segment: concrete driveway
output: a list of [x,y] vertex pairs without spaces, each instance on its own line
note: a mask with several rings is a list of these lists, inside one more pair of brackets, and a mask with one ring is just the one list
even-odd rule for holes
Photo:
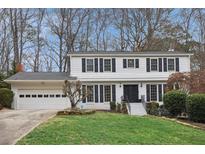
[[23,136],[27,133],[29,132],[35,127],[41,123],[45,121],[56,114],[57,111],[45,110],[2,110],[4,111],[0,111],[0,145],[6,145],[15,144],[17,140],[18,139]]

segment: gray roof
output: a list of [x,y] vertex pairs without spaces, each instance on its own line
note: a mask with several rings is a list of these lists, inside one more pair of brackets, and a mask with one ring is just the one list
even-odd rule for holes
[[72,77],[67,74],[68,73],[62,72],[20,72],[6,79],[5,81],[18,80],[29,80],[27,81],[32,80],[74,80],[78,79],[76,77]]
[[125,51],[121,52],[123,51],[119,52],[121,51],[97,51],[99,52],[91,51],[86,51],[88,52],[82,51],[78,51],[80,52],[72,52],[68,54],[73,55],[93,55],[91,54],[96,55],[96,54],[105,55],[119,55],[123,54],[130,55],[165,55],[163,54],[168,55],[189,55],[193,53],[184,52],[180,51],[147,51],[139,52]]

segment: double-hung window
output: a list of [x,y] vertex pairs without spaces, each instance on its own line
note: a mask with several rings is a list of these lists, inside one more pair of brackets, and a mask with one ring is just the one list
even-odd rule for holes
[[94,97],[93,86],[87,86],[87,91],[88,95],[87,98],[87,102],[93,102],[94,101]]
[[151,85],[151,101],[157,101],[157,85]]
[[105,98],[104,97],[105,102],[110,102],[111,100],[111,86],[109,85],[105,85],[104,88],[104,94],[105,92],[104,96]]
[[168,59],[168,70],[170,71],[174,71],[175,70],[174,67],[174,59]]
[[93,67],[94,67],[93,63],[93,59],[87,59],[87,71],[89,72],[93,72]]
[[158,70],[157,59],[151,59],[151,71],[157,71]]
[[111,59],[104,59],[104,71],[106,71],[110,72],[111,70]]
[[134,59],[128,59],[128,68],[134,68]]

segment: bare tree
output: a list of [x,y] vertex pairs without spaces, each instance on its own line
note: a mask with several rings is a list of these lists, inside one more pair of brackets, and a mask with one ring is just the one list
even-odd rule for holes
[[78,103],[83,100],[86,99],[87,95],[88,97],[90,93],[89,91],[86,91],[86,89],[82,87],[82,83],[79,81],[71,81],[65,80],[63,87],[63,93],[68,97],[71,104],[71,108],[74,109],[76,109]]

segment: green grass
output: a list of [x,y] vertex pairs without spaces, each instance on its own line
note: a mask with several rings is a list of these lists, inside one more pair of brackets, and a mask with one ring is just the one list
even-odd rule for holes
[[74,116],[58,116],[41,125],[35,129],[29,134],[19,141],[18,140],[17,144],[205,144],[205,131],[193,128],[179,124],[175,122],[155,117],[148,117],[150,116],[141,117],[131,116],[120,114],[98,112],[92,115]]

